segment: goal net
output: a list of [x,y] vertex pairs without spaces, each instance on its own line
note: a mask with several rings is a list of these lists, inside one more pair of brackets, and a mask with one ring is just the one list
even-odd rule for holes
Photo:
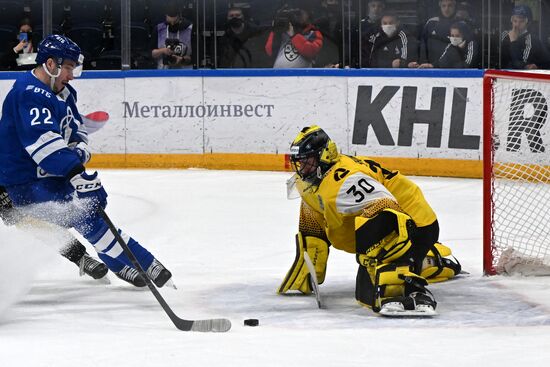
[[496,71],[487,71],[484,78],[484,272],[490,274],[550,275],[550,124],[548,120],[550,99],[550,75],[518,72]]

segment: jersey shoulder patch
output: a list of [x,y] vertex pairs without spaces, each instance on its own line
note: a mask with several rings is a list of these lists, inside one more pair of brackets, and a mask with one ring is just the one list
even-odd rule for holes
[[358,213],[374,201],[384,198],[391,198],[395,200],[392,194],[379,182],[370,176],[362,172],[355,172],[347,177],[340,187],[336,199],[336,208],[339,213],[346,215],[352,215]]

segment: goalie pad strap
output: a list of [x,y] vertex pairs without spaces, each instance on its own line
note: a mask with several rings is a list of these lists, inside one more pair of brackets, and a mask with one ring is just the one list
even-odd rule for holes
[[305,294],[309,294],[312,292],[309,271],[304,260],[304,251],[307,251],[315,268],[316,274],[319,284],[323,283],[326,272],[326,268],[329,252],[329,247],[327,242],[319,238],[309,236],[305,236],[301,233],[296,234],[296,256],[294,261],[278,290],[279,294],[284,293],[290,290],[297,290]]

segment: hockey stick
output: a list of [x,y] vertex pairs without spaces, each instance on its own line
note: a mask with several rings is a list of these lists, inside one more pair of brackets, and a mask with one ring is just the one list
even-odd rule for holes
[[178,317],[168,305],[139,263],[136,258],[123,239],[102,207],[99,207],[99,212],[101,216],[107,224],[110,230],[140,275],[144,278],[147,285],[165,312],[177,328],[184,331],[215,332],[225,332],[231,329],[231,321],[227,319],[184,320]]
[[319,286],[318,281],[316,274],[315,268],[309,256],[307,251],[304,251],[304,260],[307,267],[309,271],[311,278],[311,283],[316,299],[319,310],[320,309],[324,308],[319,290]]

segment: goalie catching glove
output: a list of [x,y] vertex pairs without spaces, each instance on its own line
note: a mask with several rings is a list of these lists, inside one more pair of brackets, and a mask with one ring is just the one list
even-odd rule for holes
[[279,295],[290,290],[297,290],[304,294],[312,294],[311,277],[304,259],[304,253],[306,250],[314,265],[316,274],[319,284],[322,284],[325,278],[327,262],[329,253],[329,244],[322,239],[311,236],[305,236],[301,233],[296,234],[296,255],[295,260],[278,290]]

